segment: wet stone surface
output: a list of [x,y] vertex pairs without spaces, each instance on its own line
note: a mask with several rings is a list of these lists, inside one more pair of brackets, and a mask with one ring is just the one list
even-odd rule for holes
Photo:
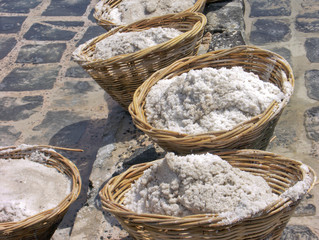
[[84,25],[84,22],[80,21],[46,21],[44,22],[55,26],[68,27],[80,27]]
[[265,0],[249,0],[251,7],[250,17],[274,16],[289,16],[291,15],[291,11],[290,0],[271,0],[273,1]]
[[68,68],[65,75],[66,77],[79,78],[87,78],[91,76],[80,66],[76,66]]
[[76,45],[76,46],[80,46],[79,45],[84,43],[89,40],[102,34],[106,33],[106,30],[103,28],[99,26],[89,26],[87,30],[83,36],[83,37]]
[[67,41],[72,39],[76,33],[76,32],[58,29],[51,26],[46,25],[38,23],[34,23],[28,31],[24,36],[25,39],[30,40],[62,40]]
[[284,230],[282,235],[281,240],[318,240],[318,238],[311,230],[311,229],[305,226],[297,225],[288,225]]
[[305,126],[308,138],[313,139],[311,140],[319,141],[319,106],[308,109],[305,113]]
[[255,44],[260,45],[268,43],[277,42],[283,42],[287,41],[291,38],[291,34],[290,25],[288,21],[282,20],[260,19],[259,19],[254,22],[250,37],[250,41]]
[[319,38],[310,38],[305,41],[305,43],[306,55],[309,61],[312,62],[319,62]]
[[15,68],[5,77],[0,85],[0,91],[31,91],[48,89],[52,89],[58,75],[61,66],[55,65],[48,66],[39,66],[27,68],[28,67]]
[[4,97],[0,98],[0,113],[1,111],[0,120],[3,121],[16,121],[29,118],[31,115],[39,111],[39,109],[38,108],[42,106],[43,102],[43,97],[41,96],[26,96],[22,98],[6,97]]
[[13,0],[1,0],[0,5],[0,12],[13,13],[29,13],[31,8],[32,9],[35,8],[37,6],[41,3],[41,0]]
[[12,33],[16,33],[20,31],[22,25],[26,18],[27,17],[21,16],[15,16],[13,17],[10,16],[6,17],[0,17],[0,33],[7,33],[5,34]]
[[313,98],[311,99],[319,100],[319,70],[313,69],[315,70],[310,70],[305,72],[305,83],[307,90],[308,97]]
[[0,41],[0,59],[2,59],[7,56],[8,53],[13,49],[17,42],[15,38],[1,38]]
[[26,45],[22,46],[17,59],[16,62],[19,63],[33,63],[37,64],[42,63],[52,63],[59,62],[62,56],[62,55],[66,48],[66,44],[64,43],[50,43],[52,44],[38,45]]
[[42,15],[45,16],[82,16],[85,12],[87,7],[90,2],[89,0],[74,0],[70,1],[66,0],[53,0],[55,1],[51,1],[51,3],[48,7],[43,13]]
[[19,137],[21,134],[21,132],[19,132],[12,126],[0,126],[0,146],[7,146],[14,145],[16,141]]

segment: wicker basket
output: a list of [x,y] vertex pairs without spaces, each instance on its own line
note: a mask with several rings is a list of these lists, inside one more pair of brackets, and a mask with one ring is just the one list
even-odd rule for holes
[[[101,12],[97,10],[96,6],[95,8],[95,11],[93,15],[96,20],[98,24],[107,30],[111,29],[113,27],[120,26],[102,17],[105,12],[101,11]],[[193,6],[189,8],[182,12],[203,12],[206,2],[206,0],[197,0]],[[110,10],[114,8],[123,1],[119,0],[100,0],[104,2],[103,6],[107,6],[106,5],[110,6]],[[219,0],[212,0],[215,1],[221,1]]]
[[[186,217],[175,217],[163,215],[147,214],[137,214],[125,208],[122,204],[124,199],[124,195],[130,188],[131,184],[143,174],[143,171],[152,166],[153,162],[149,162],[133,166],[123,173],[111,179],[103,188],[100,192],[103,210],[111,213],[115,216],[122,226],[130,235],[136,239],[199,239],[240,240],[247,239],[254,240],[279,239],[285,226],[293,213],[295,208],[301,200],[299,199],[294,201],[287,198],[280,198],[280,200],[253,216],[227,224],[220,222],[224,219],[216,214],[191,215]],[[298,181],[303,180],[306,175],[310,176],[312,181],[311,186],[308,191],[312,188],[316,180],[316,175],[310,167],[308,172],[302,166],[301,162],[286,158],[272,153],[259,150],[234,150],[218,153],[224,160],[228,161],[231,165],[240,169],[262,177],[268,182],[274,193],[279,195]]]
[[[206,17],[200,13],[185,13],[177,15],[173,14],[139,21],[129,25],[116,28],[90,41],[82,48],[78,54],[74,54],[74,60],[80,64],[105,91],[125,109],[127,109],[132,100],[135,91],[152,73],[169,65],[175,61],[184,57],[196,54],[202,39],[204,28],[206,24]],[[118,32],[128,32],[145,30],[154,27],[161,27],[174,28],[179,30],[184,33],[164,43],[138,51],[134,53],[120,55],[104,60],[96,60],[91,57],[95,49],[96,43]]]
[[[16,222],[6,222],[0,223],[0,240],[14,240],[19,239],[23,240],[36,239],[50,239],[54,233],[59,224],[62,220],[69,207],[77,198],[81,189],[81,180],[79,172],[75,165],[69,160],[51,149],[55,147],[45,146],[26,146],[22,147],[8,147],[0,148],[0,159],[20,159],[30,155],[33,152],[37,151],[51,157],[46,163],[47,166],[55,168],[62,173],[72,179],[72,189],[70,194],[65,197],[66,198],[54,208],[44,211],[20,221]],[[70,149],[58,148],[56,146],[55,149],[72,150]]]
[[143,83],[135,92],[132,103],[128,109],[136,126],[148,135],[165,150],[183,154],[212,150],[219,151],[225,149],[259,149],[264,150],[267,146],[273,133],[276,124],[284,108],[288,102],[290,95],[286,94],[287,97],[280,103],[274,102],[261,114],[249,120],[238,125],[231,130],[226,131],[210,132],[202,134],[190,135],[167,130],[157,129],[151,126],[147,121],[144,109],[145,99],[151,87],[161,79],[174,77],[192,69],[200,69],[206,67],[215,67],[213,68],[240,66],[246,71],[256,73],[261,80],[272,82],[285,92],[284,83],[289,82],[293,87],[294,83],[294,79],[291,67],[282,57],[274,53],[251,46],[239,46],[231,49],[221,50],[193,57],[184,58],[178,61],[164,69],[158,71]]

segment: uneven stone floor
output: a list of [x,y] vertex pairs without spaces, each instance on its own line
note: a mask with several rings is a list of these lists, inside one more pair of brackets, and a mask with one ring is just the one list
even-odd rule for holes
[[[99,201],[98,192],[112,175],[135,163],[157,159],[164,153],[141,132],[135,128],[129,115],[98,86],[81,67],[72,61],[71,54],[78,45],[106,31],[95,23],[92,13],[97,0],[0,0],[0,145],[6,146],[16,144],[44,144],[83,149],[83,153],[62,152],[79,167],[83,182],[83,186],[79,199],[70,209],[52,239],[131,239],[112,216],[102,213]],[[294,93],[275,130],[275,138],[269,146],[267,150],[300,160],[310,165],[319,173],[319,127],[319,5],[319,0],[244,0],[223,1],[207,4],[205,10],[208,21],[206,28],[208,42],[201,47],[201,52],[215,50],[245,44],[255,45],[278,53],[287,59],[292,66],[296,80]],[[316,209],[318,205],[318,185],[304,200],[285,229],[282,239],[289,240],[310,240],[319,239],[319,218]]]

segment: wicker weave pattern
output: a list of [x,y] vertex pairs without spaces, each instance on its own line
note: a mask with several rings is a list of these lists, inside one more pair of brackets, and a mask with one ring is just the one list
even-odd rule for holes
[[242,66],[247,71],[257,74],[262,80],[271,82],[283,90],[283,82],[289,82],[294,87],[294,79],[291,68],[287,62],[280,56],[274,53],[251,46],[241,46],[230,49],[212,52],[198,56],[184,58],[174,63],[166,68],[156,72],[137,89],[133,97],[133,102],[129,107],[129,111],[136,126],[148,135],[163,148],[167,151],[172,151],[181,154],[211,150],[219,151],[225,149],[241,149],[246,148],[263,150],[267,147],[277,122],[284,108],[290,99],[288,97],[281,103],[274,102],[262,113],[228,131],[211,132],[203,134],[192,135],[182,134],[176,132],[153,128],[147,121],[144,109],[145,99],[151,87],[157,83],[160,79],[173,77],[181,74],[187,72],[192,69],[200,69],[206,67],[213,67],[217,68],[224,67]]
[[[50,150],[51,146],[31,146],[25,148],[22,150],[15,147],[10,147],[0,148],[0,158],[3,159],[20,159],[31,154],[33,152],[38,151],[51,157],[46,164],[50,167],[56,168],[57,170],[66,175],[72,180],[72,186],[71,193],[56,207],[42,212],[18,222],[12,222],[0,223],[0,240],[14,240],[19,239],[23,240],[40,239],[50,239],[54,233],[59,224],[62,220],[69,207],[77,198],[81,189],[81,180],[79,172],[75,165],[71,161],[54,151]],[[62,149],[64,148],[59,148],[55,147],[55,149]],[[67,151],[71,149],[63,149]],[[1,151],[6,150],[6,152],[1,152]]]
[[[108,20],[97,14],[97,10],[95,8],[95,11],[93,15],[96,20],[97,20],[98,24],[107,30],[108,30],[113,27],[120,26]],[[183,11],[183,13],[190,12],[203,12],[206,2],[206,0],[197,0],[193,6]],[[122,2],[122,0],[109,0],[107,1],[106,1],[105,5],[109,5],[111,9],[115,8],[116,6]],[[221,1],[219,0],[211,0],[214,1]]]
[[[129,190],[132,183],[142,175],[144,170],[150,167],[154,163],[150,162],[133,166],[123,173],[111,179],[103,188],[100,193],[103,209],[113,214],[124,228],[136,239],[202,239],[235,240],[252,239],[256,240],[273,239],[279,239],[285,226],[289,220],[300,200],[294,202],[288,199],[283,199],[264,210],[255,216],[226,225],[219,222],[223,219],[217,215],[210,214],[196,215],[192,215],[185,217],[175,217],[151,214],[137,214],[128,210],[122,205],[124,198],[124,194]],[[300,180],[304,179],[305,173],[301,166],[300,162],[278,155],[268,152],[257,150],[233,150],[218,153],[223,159],[228,161],[233,166],[263,177],[268,183],[276,194],[280,194]],[[315,172],[310,167],[310,173],[308,173],[312,178],[312,185],[308,192],[312,188],[316,180]]]
[[[196,54],[202,39],[203,31],[207,21],[205,15],[198,13],[184,13],[179,15],[173,14],[139,21],[129,25],[116,28],[96,38],[83,48],[76,61],[80,64],[105,91],[125,109],[127,109],[132,100],[135,91],[152,73],[169,65],[175,61],[184,57]],[[164,43],[129,54],[125,54],[117,56],[104,60],[94,60],[91,57],[95,49],[96,43],[118,32],[128,32],[145,30],[154,27],[163,27],[174,28],[179,30],[184,33]]]

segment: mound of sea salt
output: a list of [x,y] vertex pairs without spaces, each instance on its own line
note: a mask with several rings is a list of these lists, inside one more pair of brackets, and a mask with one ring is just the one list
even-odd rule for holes
[[272,193],[271,189],[267,183],[262,177],[253,175],[249,173],[233,167],[226,161],[215,155],[209,154],[178,156],[172,153],[168,153],[162,161],[156,162],[153,166],[146,170],[140,178],[132,185],[130,190],[125,195],[124,205],[129,209],[138,213],[149,213],[176,216],[184,216],[192,214],[210,213],[223,214],[230,219],[235,215],[236,219],[241,219],[256,213],[278,200],[278,196]]
[[65,175],[60,173],[54,168],[48,167],[40,163],[46,161],[47,157],[38,152],[34,152],[29,157],[18,159],[0,159],[0,180],[1,184],[0,191],[0,222],[19,221],[43,211],[56,207],[71,191],[71,180]]
[[108,0],[101,0],[96,4],[95,9],[95,16],[109,21],[118,25],[124,25],[129,24],[142,19],[174,13],[181,12],[191,7],[195,4],[196,0],[177,0],[173,1],[169,0],[124,0],[119,3],[115,8],[111,8],[109,5],[105,4]]
[[[240,67],[232,67],[231,69],[223,68],[218,69],[212,68],[205,68],[197,70],[192,70],[170,79],[162,79],[151,88],[146,98],[145,110],[148,122],[153,126],[160,129],[164,129],[187,134],[198,134],[212,131],[229,130],[238,124],[250,119],[254,116],[260,114],[274,101],[281,102],[286,96],[278,87],[271,83],[260,80],[257,75],[245,71]],[[288,84],[283,85],[289,90]]]
[[[172,39],[182,34],[182,32],[176,29],[172,28],[167,28],[158,27],[136,32],[118,32],[96,43],[95,50],[92,56],[89,57],[92,59],[108,59],[112,57],[124,54],[133,53],[138,51],[144,49],[163,43]],[[81,45],[74,51],[73,55],[74,59],[79,59],[80,54],[82,49],[87,46],[88,42]]]

